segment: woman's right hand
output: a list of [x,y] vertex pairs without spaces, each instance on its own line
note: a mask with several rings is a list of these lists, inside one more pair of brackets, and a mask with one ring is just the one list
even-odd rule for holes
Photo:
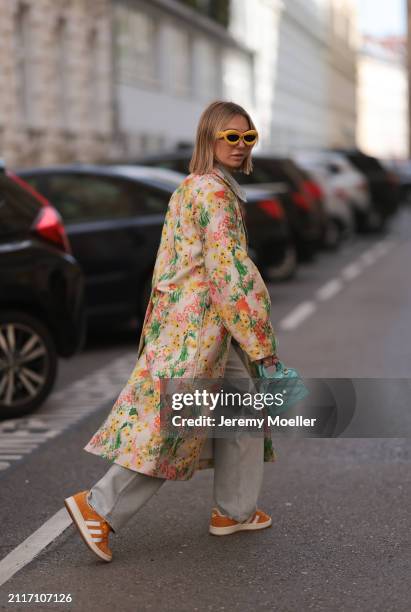
[[276,354],[274,354],[269,356],[255,361],[255,363],[260,364],[261,364],[266,368],[268,368],[272,366],[277,364],[280,360]]

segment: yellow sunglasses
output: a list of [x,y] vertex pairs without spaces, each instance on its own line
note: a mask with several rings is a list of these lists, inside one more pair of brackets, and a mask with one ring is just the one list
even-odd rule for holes
[[237,145],[242,139],[246,145],[250,146],[254,145],[257,141],[258,137],[258,132],[254,129],[246,131],[242,133],[234,129],[227,129],[229,130],[221,131],[217,132],[217,138],[219,139],[223,138],[229,144],[233,146]]

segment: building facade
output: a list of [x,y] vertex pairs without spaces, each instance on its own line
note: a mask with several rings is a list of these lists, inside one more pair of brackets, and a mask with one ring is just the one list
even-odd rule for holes
[[0,154],[9,166],[42,165],[75,161],[83,162],[116,159],[126,159],[194,140],[195,130],[201,112],[211,100],[219,98],[240,100],[248,106],[252,101],[254,64],[253,53],[230,35],[223,23],[226,19],[228,3],[213,3],[212,8],[220,19],[215,19],[177,0],[23,0],[3,0],[0,5]]
[[[276,77],[278,69],[278,49],[279,27],[283,5],[282,0],[255,0],[251,3],[246,0],[230,0],[230,19],[229,28],[234,37],[242,41],[252,51],[254,59],[254,69],[249,88],[245,87],[242,91],[235,91],[235,98],[249,110],[259,131],[260,137],[256,150],[269,150],[273,148],[273,114],[274,98],[276,91]],[[239,80],[234,70],[231,75],[231,84],[233,85]],[[234,91],[231,86],[230,91]]]
[[316,0],[284,0],[284,8],[280,19],[277,49],[278,59],[275,86],[274,103],[272,108],[273,124],[271,140],[277,152],[286,153],[295,148],[325,145],[327,138],[327,94],[326,47],[326,16],[323,3]]
[[328,6],[327,47],[327,96],[328,100],[327,107],[327,142],[330,147],[355,147],[356,139],[357,107],[357,61],[359,45],[359,36],[357,24],[357,8],[354,0],[331,0]]
[[405,38],[382,38],[364,37],[358,64],[358,107],[357,140],[359,147],[370,154],[384,158],[407,158],[409,154],[408,101],[408,85],[406,43]]
[[251,3],[246,0],[232,0],[230,29],[238,37],[242,37],[255,54],[254,86],[256,95],[255,112],[262,134],[261,144],[263,149],[286,154],[294,149],[312,147],[353,145],[355,141],[356,101],[355,95],[356,81],[356,14],[354,0],[255,0]]
[[111,144],[113,129],[112,104],[111,13],[109,0],[96,0],[92,2],[85,0],[3,0],[0,4],[0,137],[0,154],[10,166],[42,165],[55,162],[92,160],[102,155]]
[[149,3],[139,0],[113,0],[114,46],[114,86],[116,126],[113,156],[127,158],[194,141],[196,125],[202,111],[209,102],[215,99],[235,99],[249,103],[253,71],[253,55],[243,44],[235,40],[222,25],[214,22],[197,11],[173,0],[153,0]]
[[193,142],[199,117],[207,104],[214,99],[233,100],[246,107],[252,115],[260,132],[259,150],[287,153],[296,148],[353,145],[355,140],[356,104],[355,0],[229,0],[222,3],[198,0],[4,0],[0,4],[0,154],[10,166],[43,165],[70,161],[131,160],[145,154]]

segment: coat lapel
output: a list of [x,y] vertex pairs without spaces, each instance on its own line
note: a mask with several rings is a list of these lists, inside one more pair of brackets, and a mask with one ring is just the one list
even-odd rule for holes
[[245,203],[246,200],[246,195],[244,190],[237,183],[233,177],[230,178],[228,174],[224,172],[221,166],[217,164],[213,168],[213,172],[220,177],[231,190],[235,195],[238,199]]

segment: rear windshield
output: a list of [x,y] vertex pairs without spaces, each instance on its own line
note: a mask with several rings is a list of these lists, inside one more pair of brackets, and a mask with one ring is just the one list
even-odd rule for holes
[[191,155],[186,157],[165,159],[142,159],[139,163],[149,166],[153,166],[176,171],[185,174],[189,174],[189,166]]
[[284,182],[293,188],[296,188],[299,180],[295,167],[290,160],[286,159],[253,158],[253,170],[251,174],[247,175],[240,172],[233,175],[240,184],[256,184],[278,182]]
[[9,235],[25,233],[30,229],[42,206],[41,202],[37,200],[6,175],[2,173],[0,175],[0,235],[4,237]]
[[138,181],[121,177],[108,176],[100,174],[68,172],[54,172],[50,173],[42,172],[37,178],[37,184],[35,175],[24,174],[24,179],[39,190],[59,212],[66,224],[74,224],[88,222],[98,222],[104,220],[116,220],[127,219],[142,215],[165,214],[170,196],[175,187],[167,183],[167,190]]
[[383,168],[377,159],[359,154],[353,153],[349,153],[348,157],[357,167],[364,171],[382,171]]

